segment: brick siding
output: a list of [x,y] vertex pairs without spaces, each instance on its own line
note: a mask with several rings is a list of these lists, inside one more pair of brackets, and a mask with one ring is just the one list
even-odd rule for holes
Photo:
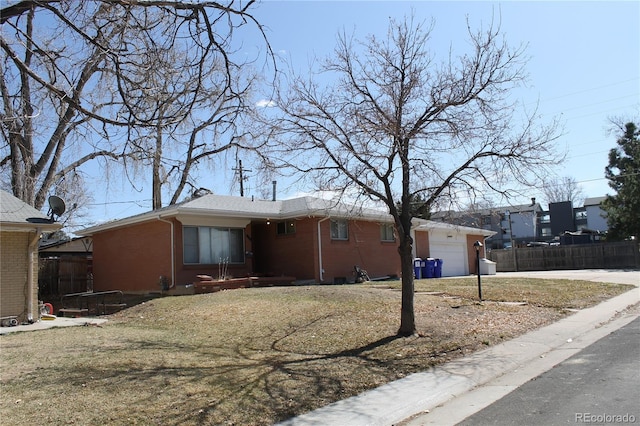
[[[9,232],[5,231],[0,233],[0,317],[13,316],[18,316],[18,321],[22,322],[27,320],[28,299],[26,294],[28,287],[27,281],[29,264],[29,256],[28,252],[29,242],[34,238],[35,234],[31,232]],[[38,266],[36,261],[33,266],[33,287],[32,302],[34,318],[38,320],[38,285]],[[33,257],[37,260],[37,256]]]
[[94,291],[121,290],[131,292],[152,292],[161,290],[159,279],[162,276],[171,277],[171,270],[170,225],[164,222],[154,221],[116,229],[106,232],[96,233],[93,237],[93,267]]

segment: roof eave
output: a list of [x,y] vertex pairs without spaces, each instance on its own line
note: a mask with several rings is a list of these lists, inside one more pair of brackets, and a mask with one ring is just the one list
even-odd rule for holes
[[497,234],[497,232],[485,229],[454,225],[443,222],[433,221],[415,218],[412,220],[413,224],[413,229],[434,230],[446,230],[462,232],[469,234],[484,235],[482,236],[489,237]]
[[21,232],[27,232],[36,231],[38,228],[42,231],[54,231],[58,230],[62,228],[62,224],[53,222],[54,223],[42,222],[41,223],[35,222],[0,222],[0,230],[4,231]]

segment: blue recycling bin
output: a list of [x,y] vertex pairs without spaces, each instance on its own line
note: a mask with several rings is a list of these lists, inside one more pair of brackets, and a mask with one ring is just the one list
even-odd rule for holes
[[434,276],[436,278],[441,278],[442,276],[443,259],[435,259]]
[[416,279],[421,279],[422,277],[422,264],[424,261],[420,258],[415,258],[414,261],[414,275]]
[[425,278],[434,278],[435,263],[436,259],[431,258],[427,258],[423,267],[422,276]]

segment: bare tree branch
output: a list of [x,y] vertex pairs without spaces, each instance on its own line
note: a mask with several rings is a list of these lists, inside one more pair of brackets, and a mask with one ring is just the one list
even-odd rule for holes
[[[19,2],[0,9],[0,62],[2,69],[0,88],[3,106],[0,118],[2,145],[0,149],[0,167],[11,175],[11,188],[16,196],[39,208],[63,172],[82,166],[77,161],[87,162],[106,156],[123,161],[125,167],[135,161],[147,161],[140,148],[141,141],[154,133],[160,143],[153,173],[157,175],[166,160],[161,153],[172,152],[172,145],[182,143],[172,138],[178,128],[183,135],[191,124],[198,137],[222,136],[224,127],[231,132],[233,120],[239,119],[245,106],[243,98],[248,95],[252,77],[240,77],[251,69],[251,61],[238,54],[233,35],[245,25],[262,36],[267,60],[273,56],[262,26],[250,13],[255,2],[216,1],[88,0],[69,2],[54,0],[34,0]],[[208,108],[217,109],[220,114],[212,119],[197,122],[192,119]],[[206,148],[201,151],[214,155],[219,149]],[[196,162],[208,155],[193,155]],[[202,140],[197,140],[194,146],[202,146]],[[129,141],[126,136],[143,139]],[[222,101],[224,107],[215,106]]]
[[456,58],[451,55],[438,64],[429,48],[432,27],[407,18],[399,22],[391,20],[386,39],[378,39],[372,36],[361,44],[341,33],[334,55],[324,61],[319,71],[328,83],[324,87],[317,81],[293,77],[290,87],[277,87],[276,108],[270,109],[263,119],[273,166],[305,172],[305,178],[341,193],[350,193],[347,188],[356,188],[359,194],[382,201],[394,219],[399,239],[403,289],[400,335],[414,334],[411,214],[414,200],[423,200],[425,211],[446,199],[452,200],[456,193],[476,194],[487,189],[509,194],[509,183],[530,182],[543,170],[560,160],[552,143],[558,135],[556,122],[541,127],[535,123],[534,114],[518,114],[518,108],[508,99],[509,91],[522,83],[526,78],[524,48],[510,49],[501,39],[498,27],[491,26],[485,31],[469,32],[471,50]]

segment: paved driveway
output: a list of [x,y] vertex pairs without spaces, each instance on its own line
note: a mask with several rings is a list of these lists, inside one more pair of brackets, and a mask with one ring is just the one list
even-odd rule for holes
[[566,270],[544,271],[512,272],[501,272],[497,273],[496,277],[531,277],[544,279],[545,278],[580,280],[626,284],[640,286],[640,270],[620,270],[590,269],[588,270]]

